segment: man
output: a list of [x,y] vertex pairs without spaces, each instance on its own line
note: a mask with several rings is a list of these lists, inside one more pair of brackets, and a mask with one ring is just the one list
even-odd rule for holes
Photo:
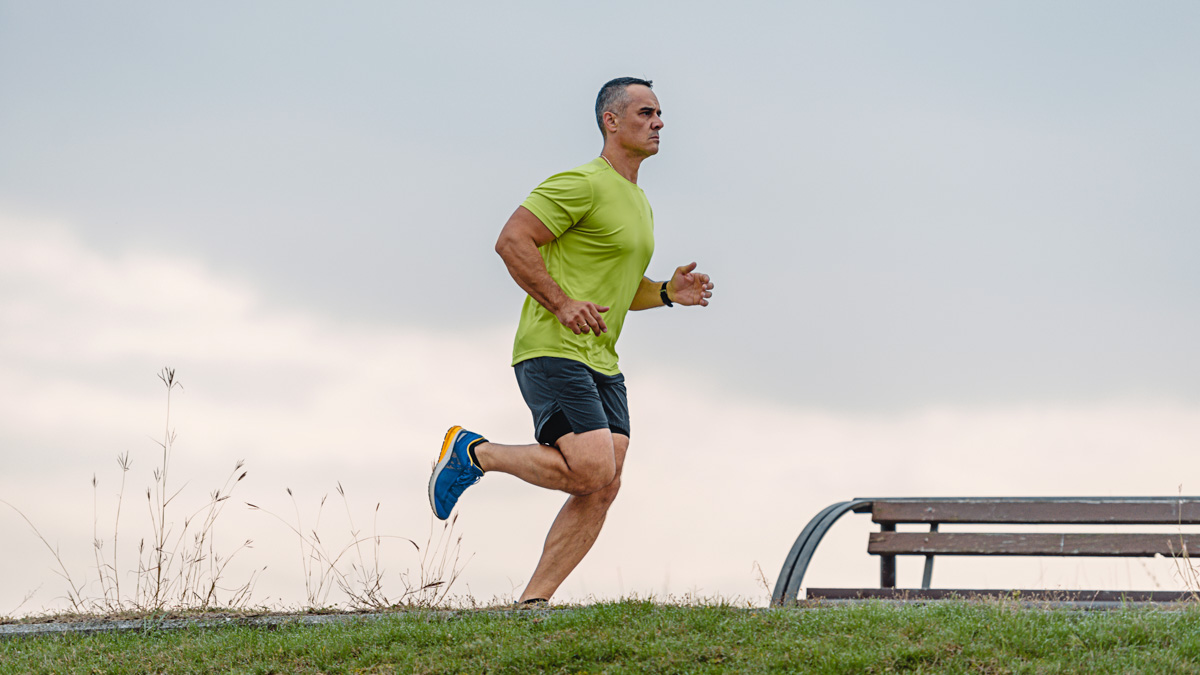
[[521,604],[545,603],[591,548],[619,489],[621,471],[631,436],[624,378],[619,369],[615,345],[628,311],[675,305],[707,305],[713,286],[708,276],[695,272],[695,262],[678,268],[668,282],[655,282],[644,276],[654,248],[652,210],[637,182],[641,162],[658,152],[663,121],[651,81],[625,77],[606,82],[597,98],[595,112],[605,142],[599,157],[575,169],[551,177],[531,193],[506,222],[495,247],[516,283],[527,292],[514,345],[513,365],[520,389],[534,417],[536,444],[503,446],[456,426],[447,431],[429,486],[430,502],[438,518],[447,519],[460,494],[487,472],[505,472],[539,487],[563,491],[570,495],[550,529],[539,564],[519,600]]

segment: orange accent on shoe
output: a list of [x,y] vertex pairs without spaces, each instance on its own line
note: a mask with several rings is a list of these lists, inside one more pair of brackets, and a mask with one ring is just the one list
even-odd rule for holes
[[454,439],[457,433],[462,430],[462,426],[452,426],[446,433],[441,451],[438,460],[439,464],[446,456],[448,452],[452,447]]

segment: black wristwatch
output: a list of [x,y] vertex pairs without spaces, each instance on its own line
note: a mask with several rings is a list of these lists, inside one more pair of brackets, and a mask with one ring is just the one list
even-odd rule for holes
[[665,306],[669,307],[673,307],[673,304],[669,298],[666,290],[668,282],[664,281],[660,289],[660,296]]

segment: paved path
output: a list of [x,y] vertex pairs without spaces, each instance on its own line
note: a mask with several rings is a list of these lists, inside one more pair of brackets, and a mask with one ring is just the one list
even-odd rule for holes
[[69,634],[85,634],[147,630],[177,630],[191,627],[204,628],[231,626],[274,627],[297,625],[325,625],[358,621],[371,621],[383,618],[401,616],[410,612],[382,612],[378,613],[272,615],[241,617],[218,617],[163,619],[112,620],[92,620],[60,622],[13,624],[0,625],[0,639],[23,636],[39,636]]

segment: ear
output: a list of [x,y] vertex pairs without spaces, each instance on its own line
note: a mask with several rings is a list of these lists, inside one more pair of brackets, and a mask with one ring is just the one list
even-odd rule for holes
[[607,133],[611,134],[616,132],[618,125],[618,119],[616,114],[612,111],[607,111],[603,113],[602,118]]

